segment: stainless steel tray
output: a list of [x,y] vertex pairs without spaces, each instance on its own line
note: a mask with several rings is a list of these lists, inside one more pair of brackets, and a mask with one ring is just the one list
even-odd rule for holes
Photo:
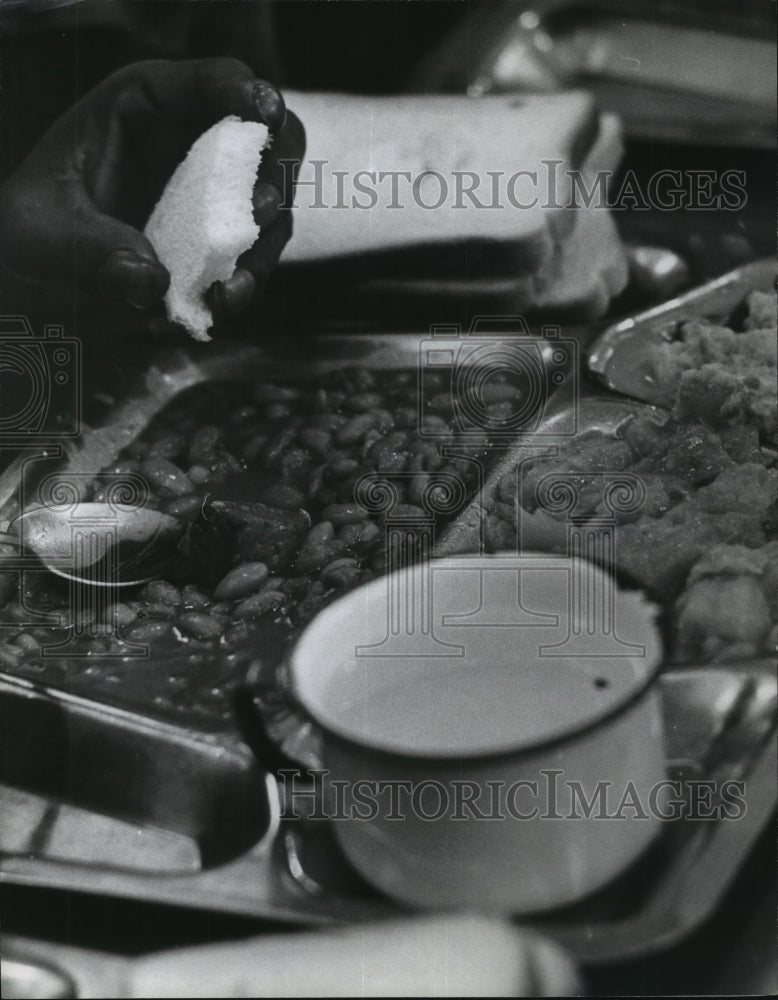
[[[0,684],[6,751],[8,787],[3,797],[16,839],[0,860],[0,881],[157,901],[304,924],[358,920],[396,910],[394,906],[365,887],[339,855],[327,827],[318,821],[283,822],[275,783],[232,727],[211,733],[158,718],[137,708],[109,706],[41,681],[3,675]],[[578,911],[543,918],[538,924],[586,961],[596,962],[650,952],[679,939],[710,914],[776,805],[770,740],[774,727],[775,678],[769,663],[751,663],[666,674],[662,680],[667,715],[669,771],[688,780],[690,776],[743,777],[748,781],[748,812],[738,823],[685,821],[668,825],[667,835],[638,868],[650,878],[631,872]],[[89,428],[63,461],[70,471],[90,475],[107,466],[179,392],[205,381],[227,381],[288,371],[288,355],[251,347],[180,351],[157,361],[101,428]],[[295,375],[314,374],[361,362],[372,368],[416,368],[424,336],[372,336],[312,341]],[[500,472],[513,461],[508,447],[480,494],[441,541],[440,552],[474,550],[483,513]],[[22,457],[0,477],[0,523],[19,512],[19,491],[26,467]],[[569,432],[566,417],[571,397],[563,392],[549,402],[546,421],[562,440]],[[578,420],[591,421],[598,407],[626,413],[632,404],[622,399],[582,399]],[[95,851],[95,829],[114,846],[114,864]],[[78,781],[68,783],[67,758]],[[121,850],[131,840],[138,845],[134,851]],[[30,739],[45,734],[35,750]]]
[[[401,370],[419,372],[425,351],[436,345],[462,342],[459,328],[446,327],[431,334],[398,334],[338,336],[309,336],[294,345],[299,360],[290,374],[289,343],[257,347],[246,344],[209,345],[206,350],[193,346],[159,355],[110,411],[100,427],[84,427],[78,441],[61,451],[51,447],[26,450],[0,476],[0,531],[4,531],[35,493],[36,481],[54,471],[86,483],[113,464],[127,446],[138,437],[167,406],[188,390],[214,383],[249,383],[278,377],[295,382],[338,371],[347,366],[363,366],[375,372]],[[234,677],[251,661],[250,649],[238,665],[216,664],[213,657],[192,661],[183,647],[181,653],[169,653],[161,665],[159,658],[140,659],[114,672],[112,687],[98,682],[96,675],[99,656],[92,657],[90,670],[71,671],[64,678],[54,658],[43,660],[39,670],[24,676],[77,695],[107,702],[121,709],[144,712],[160,719],[229,731],[231,724],[224,711],[219,719],[202,701],[188,712],[182,695],[173,701],[167,697],[164,673],[185,675],[190,692],[199,684],[203,691]],[[568,336],[560,349],[558,340],[535,337],[520,317],[513,324],[502,318],[481,320],[482,329],[507,329],[529,346],[539,365],[549,367],[549,374],[563,379],[578,361],[578,341]],[[258,637],[268,649],[287,640],[289,631],[270,626]],[[478,351],[462,355],[463,366],[479,364]],[[488,354],[499,335],[487,334],[482,342]],[[488,461],[497,460],[502,449],[496,448]]]
[[[157,353],[130,387],[126,387],[99,427],[82,424],[80,436],[71,444],[61,446],[62,464],[69,472],[94,476],[113,462],[125,447],[138,437],[158,414],[183,391],[208,382],[237,382],[290,374],[289,344],[271,340],[267,346],[231,342],[210,344],[206,350],[193,345]],[[301,338],[294,346],[295,355],[293,377],[302,379],[361,364],[376,370],[418,368],[423,341],[428,340],[428,335],[388,334],[342,336],[330,335]],[[0,529],[4,529],[19,512],[20,476],[41,449],[33,448],[22,452],[0,476]]]
[[679,324],[694,318],[705,318],[713,322],[727,322],[732,313],[741,306],[745,295],[751,290],[772,291],[776,282],[776,263],[774,259],[765,259],[745,265],[644,312],[629,317],[609,326],[596,337],[587,350],[588,369],[605,388],[636,399],[661,406],[672,405],[673,400],[666,395],[655,377],[654,353],[658,345],[675,339]]
[[[78,743],[89,729],[125,754],[131,749],[166,764],[146,777],[143,798],[122,804],[123,820],[110,819],[83,806],[75,808],[34,792],[5,789],[6,814],[15,819],[17,849],[0,857],[0,881],[199,908],[309,926],[376,918],[401,911],[364,885],[340,855],[327,821],[283,819],[275,780],[251,764],[245,747],[204,742],[191,733],[125,714],[106,713],[105,708],[5,679],[1,690],[15,708],[40,699],[66,723]],[[691,781],[744,781],[746,811],[737,821],[686,818],[667,822],[664,833],[646,855],[609,886],[576,907],[525,921],[561,942],[583,963],[597,964],[649,954],[680,940],[711,915],[775,808],[775,673],[768,661],[665,673],[661,679],[665,718],[668,775],[688,790]],[[222,791],[217,807],[232,819],[253,811],[255,843],[229,858],[202,852],[204,827],[186,811],[179,817],[164,804],[180,771],[195,776],[205,771],[207,783],[217,780]],[[125,864],[86,863],[77,848],[88,853],[97,836],[108,843]],[[57,825],[68,833],[66,854]],[[134,853],[126,854],[126,843],[134,842]]]

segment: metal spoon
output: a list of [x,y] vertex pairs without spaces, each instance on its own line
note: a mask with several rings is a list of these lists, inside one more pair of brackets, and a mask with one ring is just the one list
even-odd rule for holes
[[22,555],[32,553],[51,572],[67,579],[93,586],[127,586],[136,585],[158,577],[173,558],[185,532],[185,525],[173,517],[153,509],[123,504],[84,502],[60,508],[55,506],[41,507],[26,511],[12,522],[8,531],[17,539]]

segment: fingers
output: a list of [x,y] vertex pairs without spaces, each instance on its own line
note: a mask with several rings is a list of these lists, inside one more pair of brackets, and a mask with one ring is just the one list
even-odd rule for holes
[[143,98],[157,113],[178,121],[195,123],[202,129],[230,115],[235,115],[246,120],[264,122],[272,133],[278,133],[283,127],[286,113],[284,102],[279,92],[267,82],[256,79],[250,68],[238,60],[222,58],[182,61],[152,61],[138,64],[133,70]]
[[227,281],[214,283],[207,295],[208,304],[216,317],[233,315],[245,309],[254,297],[261,295],[270,274],[277,264],[283,250],[292,235],[291,209],[294,185],[300,165],[305,153],[305,131],[298,117],[291,111],[287,113],[285,125],[275,138],[269,150],[264,153],[253,195],[254,219],[260,229],[260,237],[251,249],[242,255],[234,273]]
[[[79,188],[75,194],[76,210],[74,214],[75,243],[76,249],[74,283],[87,287],[96,287],[106,299],[141,309],[147,309],[159,304],[168,288],[170,277],[165,267],[160,263],[150,242],[141,232],[112,217],[98,211],[84,191]],[[59,238],[68,230],[65,221],[61,219],[58,226]]]
[[[259,193],[273,188],[282,195],[281,205],[289,207],[293,204],[293,190],[301,163],[305,155],[306,143],[305,131],[302,123],[294,112],[288,110],[284,127],[274,136],[271,146],[264,153],[258,174],[258,180],[255,189],[255,213],[257,208],[257,200]],[[262,222],[254,216],[261,228]]]
[[136,229],[98,210],[78,181],[31,177],[27,182],[23,178],[12,181],[4,188],[2,200],[3,226],[3,251],[8,262],[20,272],[42,278],[57,278],[90,291],[99,290],[109,300],[140,309],[150,308],[161,301],[169,284],[168,272],[159,261],[149,241]]
[[234,315],[244,310],[254,298],[261,295],[271,273],[274,269],[282,252],[292,233],[292,220],[290,215],[285,214],[272,230],[261,237],[253,247],[239,258],[238,265],[233,274],[227,281],[213,283],[206,296],[208,304],[216,318]]
[[206,293],[206,301],[215,318],[221,318],[234,315],[244,310],[249,304],[258,290],[254,275],[247,268],[237,267],[232,276],[224,282],[215,282]]
[[274,227],[282,214],[290,212],[293,201],[294,186],[305,151],[305,133],[301,122],[293,112],[288,112],[286,123],[269,148],[264,152],[253,194],[253,215],[261,234]]
[[285,209],[276,224],[270,229],[261,234],[259,240],[238,259],[238,266],[249,270],[258,281],[260,277],[267,277],[275,268],[283,250],[292,235],[292,213]]
[[254,102],[259,112],[261,121],[267,125],[271,133],[276,134],[283,129],[286,119],[287,113],[284,101],[279,91],[270,84],[264,81],[258,81],[254,83],[252,94]]
[[[291,234],[291,220],[284,206],[285,198],[291,206],[296,169],[304,153],[305,135],[298,118],[287,114],[281,94],[269,84],[256,79],[247,65],[233,59],[210,59],[179,62],[151,61],[124,68],[103,83],[51,128],[19,171],[0,191],[0,252],[9,265],[21,273],[44,279],[59,279],[133,309],[151,309],[161,305],[170,277],[143,233],[113,216],[134,217],[126,211],[114,213],[115,205],[132,188],[133,178],[147,180],[172,150],[172,165],[198,134],[228,115],[265,123],[273,134],[273,148],[265,152],[255,192],[254,209],[262,233],[257,248],[219,293],[220,308],[230,312],[247,302],[277,261]],[[130,170],[123,160],[134,151],[144,151],[143,160],[128,159]],[[152,123],[164,128],[149,131]],[[123,141],[110,145],[116,135]],[[281,165],[280,157],[293,162]]]
[[117,249],[111,251],[97,272],[97,286],[104,298],[140,309],[150,309],[162,300],[169,284],[169,275],[166,269],[158,262],[151,261],[133,249]]
[[[152,198],[143,196],[153,192],[157,198],[174,168],[183,158],[195,139],[218,121],[230,116],[267,124],[273,143],[263,154],[264,174],[257,187],[258,224],[263,228],[272,224],[282,201],[277,196],[272,184],[281,192],[292,188],[295,170],[285,167],[289,180],[284,180],[274,147],[278,145],[282,155],[301,159],[304,149],[304,134],[296,116],[287,126],[285,105],[280,93],[269,83],[257,79],[244,63],[230,59],[207,59],[183,62],[152,61],[139,64],[126,76],[113,81],[123,128],[118,135],[128,142],[127,157],[137,157],[137,150],[149,150],[113,196],[101,198],[96,183],[102,177],[92,176],[94,192],[101,205],[110,206],[129,200],[136,188],[134,221],[147,216],[153,204]],[[149,127],[161,131],[151,143]],[[116,177],[113,169],[108,176]]]

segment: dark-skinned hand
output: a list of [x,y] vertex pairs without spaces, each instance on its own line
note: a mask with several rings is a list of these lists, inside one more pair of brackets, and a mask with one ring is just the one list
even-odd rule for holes
[[264,152],[254,192],[254,218],[261,230],[257,243],[239,259],[233,278],[212,287],[208,297],[216,319],[242,310],[261,289],[292,233],[292,187],[295,174],[288,161],[299,162],[305,153],[305,134],[299,119],[286,109],[280,93],[270,84],[255,78],[248,66],[236,60],[219,58],[187,61],[147,61],[128,65],[103,81],[56,121],[0,190],[0,252],[6,289],[54,286],[71,290],[72,301],[98,300],[103,315],[113,315],[116,328],[164,325],[163,299],[170,277],[141,230],[168,180],[195,140],[208,128],[230,114],[268,125],[273,145]]

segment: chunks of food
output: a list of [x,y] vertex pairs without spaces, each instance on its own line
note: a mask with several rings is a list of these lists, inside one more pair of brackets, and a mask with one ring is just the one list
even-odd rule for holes
[[692,661],[745,659],[773,655],[778,638],[775,611],[778,600],[778,541],[756,550],[739,545],[715,545],[696,562],[689,575],[686,586],[675,606],[676,636],[676,654],[679,659]]
[[664,343],[656,351],[654,366],[657,383],[665,388],[669,399],[674,399],[676,411],[680,417],[699,417],[717,424],[752,423],[768,438],[775,439],[777,434],[776,353],[778,346],[776,331],[776,294],[753,291],[746,298],[747,315],[742,332],[737,332],[728,327],[715,325],[703,319],[688,321],[681,326],[678,339]]
[[[757,428],[751,425],[716,430],[704,422],[673,417],[663,420],[648,407],[608,435],[601,432],[578,436],[556,454],[523,461],[520,476],[509,474],[498,484],[495,507],[486,519],[486,544],[493,551],[516,546],[518,518],[530,515],[536,528],[546,522],[559,522],[554,544],[566,545],[565,522],[570,513],[583,522],[606,515],[612,519],[616,565],[664,602],[677,602],[678,623],[676,656],[718,657],[741,653],[747,648],[762,649],[778,611],[769,593],[774,575],[766,563],[778,553],[778,476],[771,452],[759,449]],[[621,511],[604,503],[603,475],[627,473],[638,478],[646,494],[635,509]],[[542,484],[546,477],[560,477],[576,492],[575,510],[553,508],[543,493]],[[725,615],[714,610],[730,596],[732,602]],[[708,596],[710,611],[701,610]],[[689,592],[680,596],[688,580]],[[719,617],[718,632],[712,626]]]
[[192,526],[189,533],[190,563],[197,579],[213,587],[232,569],[245,562],[262,562],[271,570],[291,563],[310,525],[310,518],[302,511],[291,511],[270,507],[262,503],[238,503],[221,500],[214,500],[203,505],[201,513]]
[[[522,461],[520,477],[508,473],[498,485],[493,509],[487,517],[485,536],[488,547],[501,550],[516,545],[520,517],[553,548],[568,545],[565,521],[571,514],[593,532],[603,531],[602,518],[609,519],[616,565],[662,600],[672,614],[673,658],[698,662],[770,655],[774,652],[778,619],[778,472],[773,442],[778,438],[776,423],[776,294],[753,291],[744,300],[745,319],[732,329],[699,318],[682,324],[678,338],[659,347],[654,358],[656,384],[666,387],[671,415],[643,407],[611,432],[584,432],[552,454]],[[640,503],[623,511],[604,502],[603,474],[617,478],[622,472],[638,479],[644,494]],[[543,503],[543,483],[549,475],[563,478],[576,495],[575,510]]]
[[252,246],[260,234],[253,217],[252,195],[262,151],[268,139],[267,127],[259,123],[242,121],[235,117],[227,117],[200,136],[170,179],[148,221],[145,231],[160,260],[170,272],[171,280],[165,299],[169,319],[183,325],[195,340],[208,341],[212,318],[203,295],[213,283],[231,278],[238,256]]
[[704,555],[712,543],[737,543],[757,548],[765,543],[765,536],[759,523],[765,508],[764,504],[753,514],[742,515],[734,511],[714,515],[703,512],[692,502],[673,509],[662,518],[642,517],[632,524],[618,526],[615,533],[618,565],[654,593],[660,594],[666,599],[678,593],[688,573],[698,559]]
[[747,314],[744,324],[746,330],[757,330],[768,329],[776,324],[776,310],[778,306],[778,298],[775,292],[769,293],[756,290],[749,293],[746,298]]

